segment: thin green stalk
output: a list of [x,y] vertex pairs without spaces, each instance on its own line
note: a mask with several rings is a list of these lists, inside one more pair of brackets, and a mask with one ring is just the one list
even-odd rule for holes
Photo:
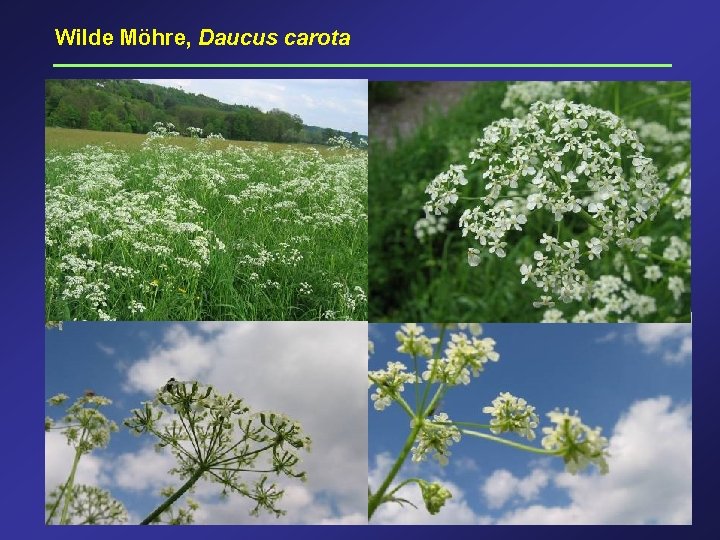
[[640,253],[648,257],[665,263],[669,265],[678,267],[686,270],[690,268],[689,265],[681,261],[671,260],[643,249]]
[[[435,372],[436,364],[434,364],[429,377],[428,381],[426,383],[421,403],[420,410],[426,410],[425,405],[432,383],[431,382],[434,376]],[[440,330],[439,340],[437,344],[432,358],[435,360],[439,360],[444,340],[444,337],[447,325],[443,323]]]
[[72,468],[64,489],[64,502],[60,520],[60,524],[68,524],[68,519],[69,507],[73,496],[74,480],[78,464],[82,454],[80,448],[78,447],[75,452]]
[[65,493],[65,489],[66,485],[64,484],[61,489],[56,499],[55,503],[50,511],[46,520],[46,525],[51,524],[53,518],[61,501],[62,501]]
[[400,470],[412,447],[418,434],[422,427],[423,420],[418,418],[406,440],[402,449],[389,473],[381,485],[375,493],[369,497],[368,504],[368,520],[371,519],[374,513],[384,497],[386,492],[397,474]]
[[547,450],[504,439],[499,437],[470,430],[461,430],[462,433],[468,435],[494,441],[515,448],[543,455],[560,455],[561,452],[557,451]]
[[420,399],[419,394],[420,386],[419,381],[421,380],[420,375],[418,368],[417,355],[413,352],[413,361],[414,371],[416,379],[414,384],[415,402],[415,414],[419,416],[420,410],[419,411],[420,404]]
[[159,506],[139,524],[142,525],[147,525],[153,522],[176,501],[201,478],[204,473],[206,472],[204,468],[199,468],[183,485],[164,502]]
[[451,425],[464,426],[473,427],[481,429],[491,429],[492,426],[486,424],[482,424],[470,422],[449,421],[447,422],[433,422],[434,424],[447,425]]

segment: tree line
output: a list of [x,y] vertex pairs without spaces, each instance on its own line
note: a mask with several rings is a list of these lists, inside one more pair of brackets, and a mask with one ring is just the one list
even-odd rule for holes
[[45,88],[45,120],[46,126],[106,131],[148,133],[155,122],[173,123],[180,133],[186,133],[189,126],[203,128],[205,134],[220,132],[226,139],[275,142],[300,142],[312,144],[324,144],[332,137],[343,135],[349,139],[357,146],[361,138],[357,132],[349,133],[331,129],[305,125],[299,116],[277,109],[267,111],[248,105],[229,105],[207,96],[189,93],[176,89],[129,80],[82,79],[78,80],[47,80]]

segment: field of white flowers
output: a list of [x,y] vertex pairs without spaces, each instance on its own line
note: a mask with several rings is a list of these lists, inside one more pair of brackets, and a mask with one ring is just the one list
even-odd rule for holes
[[367,320],[367,151],[339,147],[322,151],[312,148],[227,145],[221,149],[198,137],[193,145],[180,147],[165,126],[158,125],[141,149],[131,150],[110,146],[89,146],[73,151],[48,149],[46,156],[45,233],[46,265],[46,320]]

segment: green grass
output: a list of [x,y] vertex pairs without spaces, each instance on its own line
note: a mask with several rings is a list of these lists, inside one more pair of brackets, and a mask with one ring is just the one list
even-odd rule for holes
[[46,320],[256,320],[367,319],[367,153],[359,151],[316,149],[307,146],[206,141],[183,138],[164,139],[143,147],[144,137],[130,134],[48,129],[46,133]]
[[[533,308],[533,301],[538,299],[538,289],[521,283],[519,269],[521,263],[529,260],[538,247],[534,240],[544,232],[556,233],[558,227],[552,216],[539,213],[519,232],[509,233],[506,258],[484,257],[478,267],[468,266],[467,248],[479,246],[462,236],[457,224],[462,210],[472,206],[466,203],[450,209],[448,230],[422,243],[414,235],[414,223],[425,215],[422,207],[428,199],[424,189],[434,177],[454,163],[469,163],[468,152],[474,148],[485,127],[497,119],[514,116],[512,109],[503,108],[508,82],[476,84],[458,105],[445,114],[430,111],[424,124],[411,136],[398,140],[392,149],[378,141],[371,141],[369,179],[370,214],[369,253],[370,320],[533,322],[542,319],[543,310]],[[673,183],[666,177],[669,167],[689,160],[690,153],[688,128],[680,123],[689,115],[689,83],[598,83],[591,93],[585,95],[568,88],[564,95],[569,99],[615,112],[626,122],[654,122],[672,132],[686,134],[687,140],[673,144],[654,140],[652,134],[645,141],[646,151],[669,186]],[[654,298],[659,309],[647,321],[684,321],[690,318],[690,276],[686,261],[675,264],[659,263],[666,276],[674,272],[683,278],[687,289],[677,301],[668,290],[666,280],[655,283],[642,279],[647,260],[625,255],[636,291]],[[662,248],[671,236],[690,242],[690,221],[674,219],[671,203],[678,198],[675,192],[664,204],[655,220],[643,228],[643,234],[653,237],[653,250]],[[584,268],[592,278],[618,273],[618,249]],[[587,223],[578,216],[567,216],[562,222],[564,238],[574,237],[583,242],[592,236]],[[471,181],[459,195],[467,197],[481,196],[484,188],[478,167],[470,167],[466,177]],[[588,299],[584,304],[574,303],[573,309],[593,310],[594,304]]]

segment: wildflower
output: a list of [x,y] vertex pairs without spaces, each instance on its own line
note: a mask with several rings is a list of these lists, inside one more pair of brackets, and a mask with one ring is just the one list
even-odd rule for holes
[[433,352],[433,346],[439,342],[439,337],[430,338],[424,335],[424,328],[414,323],[407,323],[402,325],[395,335],[400,345],[397,349],[398,352],[405,353],[413,356],[426,357],[432,356]]
[[451,454],[449,448],[452,444],[460,441],[461,437],[460,429],[450,423],[450,419],[446,413],[441,413],[433,416],[432,421],[422,420],[423,424],[418,435],[415,446],[412,449],[412,460],[416,462],[424,461],[429,453],[432,453],[432,457],[436,459],[440,465],[446,465]]
[[369,371],[368,376],[368,382],[369,388],[374,383],[377,387],[376,391],[371,396],[375,410],[383,410],[391,404],[393,397],[399,396],[404,390],[404,385],[416,382],[415,374],[407,373],[405,364],[398,362],[388,362],[386,370]]
[[[479,266],[482,250],[501,258],[507,255],[507,236],[510,231],[524,231],[532,213],[549,211],[556,221],[562,221],[567,214],[589,215],[598,232],[585,243],[588,251],[581,253],[578,239],[562,242],[542,231],[535,254],[535,268],[524,262],[520,267],[521,283],[531,283],[548,293],[535,306],[552,307],[550,298],[557,298],[564,302],[578,301],[591,285],[590,278],[580,265],[585,258],[589,261],[601,258],[611,245],[626,246],[630,240],[628,236],[638,224],[654,218],[665,189],[650,158],[646,155],[637,134],[612,112],[560,99],[555,101],[533,103],[524,117],[498,120],[486,128],[476,147],[467,155],[472,163],[479,163],[483,185],[479,205],[463,210],[459,223],[462,234],[476,242],[467,252],[469,266]],[[430,181],[426,189],[428,200],[423,208],[428,215],[444,216],[459,201],[458,189],[467,178],[462,164],[453,166]],[[544,87],[548,96],[563,96],[564,88],[550,84]]]
[[685,284],[683,279],[677,276],[671,276],[668,281],[668,289],[672,294],[675,300],[678,301],[680,297],[685,291]]
[[659,266],[655,265],[650,265],[645,267],[645,271],[644,276],[647,279],[651,281],[656,281],[660,280],[663,276],[662,272]]
[[570,415],[568,409],[563,412],[556,410],[547,414],[550,420],[556,426],[543,428],[544,437],[541,442],[544,448],[556,452],[563,457],[568,472],[575,474],[592,464],[598,468],[601,474],[606,474],[609,469],[606,459],[608,455],[607,449],[608,440],[601,436],[601,428],[592,429],[583,424],[577,413]]
[[462,384],[466,385],[470,383],[471,377],[477,377],[484,370],[484,366],[488,361],[497,362],[500,354],[493,350],[496,342],[491,338],[479,339],[475,337],[469,338],[465,333],[456,333],[451,335],[448,345],[444,352],[445,356],[439,359],[433,358],[427,361],[427,369],[422,374],[422,379],[434,382],[440,382],[450,385]]
[[514,432],[530,440],[534,440],[535,436],[534,429],[537,428],[539,419],[533,406],[528,405],[524,399],[518,398],[507,392],[502,392],[498,397],[494,399],[491,406],[487,406],[482,409],[483,413],[490,414],[494,417],[490,423],[491,431],[496,434],[507,432]]
[[452,495],[450,491],[437,482],[428,482],[420,479],[418,483],[419,484],[424,503],[428,511],[431,515],[437,514],[445,504],[446,500],[452,497]]

